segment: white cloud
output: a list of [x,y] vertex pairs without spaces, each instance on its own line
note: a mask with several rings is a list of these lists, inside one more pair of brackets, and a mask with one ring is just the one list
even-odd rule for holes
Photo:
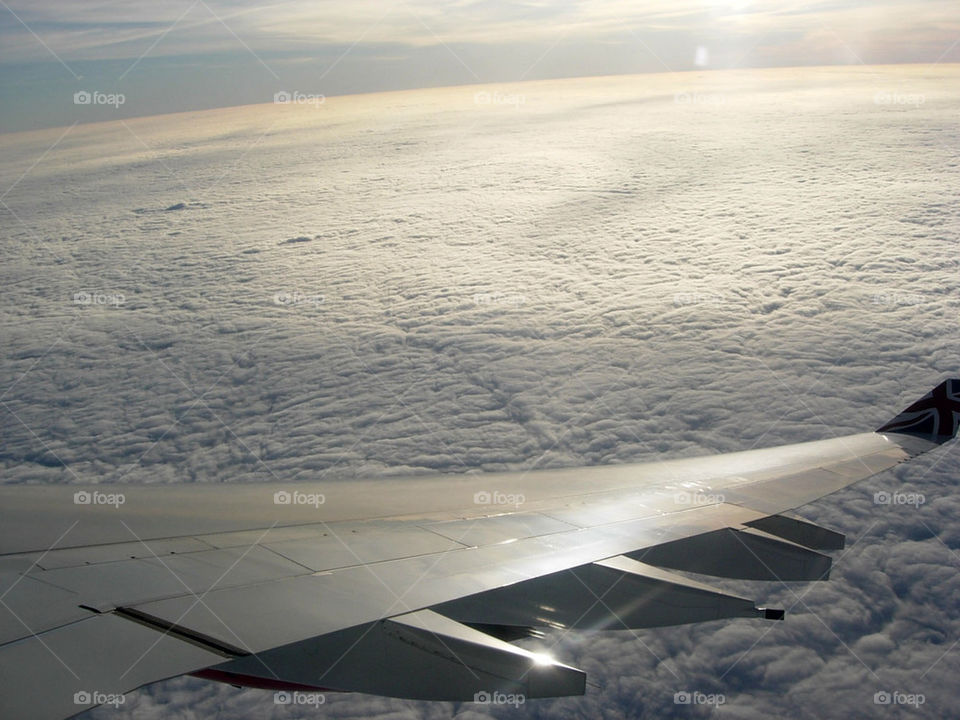
[[[857,69],[650,76],[491,86],[489,91],[525,96],[523,104],[476,104],[472,88],[329,99],[322,108],[267,106],[77,127],[43,157],[62,131],[1,136],[0,188],[9,188],[2,246],[4,482],[235,482],[413,472],[603,463],[734,450],[872,429],[957,367],[956,168],[950,165],[958,104],[955,68],[927,80],[919,69]],[[875,691],[924,692],[929,716],[950,716],[960,652],[947,652],[958,636],[956,453],[951,447],[809,507],[803,514],[850,536],[829,583],[782,586],[721,581],[723,587],[791,610],[783,624],[742,621],[563,639],[553,654],[587,670],[597,685],[585,698],[529,703],[532,717],[667,717],[679,714],[672,695],[681,689],[725,693],[727,711],[741,717],[871,715]],[[93,717],[298,717],[273,705],[270,693],[234,690],[187,678],[159,684],[134,695],[119,714],[95,711]],[[509,717],[506,712],[353,696],[331,696],[323,713],[332,717]],[[920,508],[873,504],[873,492],[920,488],[929,500]],[[923,105],[876,104],[877,91],[923,93]],[[73,304],[77,292],[123,294],[122,305]],[[277,292],[324,302],[275,302]]]

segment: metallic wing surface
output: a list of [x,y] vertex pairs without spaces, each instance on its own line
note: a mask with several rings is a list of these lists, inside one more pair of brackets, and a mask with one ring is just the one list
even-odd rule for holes
[[585,673],[512,643],[547,628],[586,630],[636,629],[728,618],[782,619],[783,612],[725,592],[687,574],[758,580],[814,581],[828,578],[832,551],[843,547],[844,536],[791,515],[790,511],[954,439],[960,420],[960,379],[945,381],[876,431],[811,442],[689,459],[557,470],[322,483],[165,486],[0,486],[0,717],[64,718],[112,701],[145,684],[184,674],[240,685],[290,691],[352,691],[408,698],[467,701],[502,692],[533,698],[583,694]]

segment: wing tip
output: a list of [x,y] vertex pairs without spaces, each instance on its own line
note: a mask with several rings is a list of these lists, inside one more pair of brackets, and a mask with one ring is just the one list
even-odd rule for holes
[[875,431],[879,433],[894,433],[918,436],[936,443],[941,444],[956,437],[960,423],[960,378],[948,378]]

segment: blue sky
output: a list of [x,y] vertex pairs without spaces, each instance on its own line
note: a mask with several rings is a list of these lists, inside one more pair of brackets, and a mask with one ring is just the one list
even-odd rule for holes
[[[448,0],[321,2],[253,2],[249,0],[179,0],[104,2],[9,0],[0,3],[0,131],[21,130],[105,119],[265,102],[281,89],[327,95],[434,86],[578,76],[726,68],[807,65],[950,62],[960,60],[960,14],[954,1],[798,2],[783,0],[716,2],[689,0],[636,3],[608,0],[577,2],[508,2]],[[123,101],[77,106],[72,95],[79,91],[123,95]]]

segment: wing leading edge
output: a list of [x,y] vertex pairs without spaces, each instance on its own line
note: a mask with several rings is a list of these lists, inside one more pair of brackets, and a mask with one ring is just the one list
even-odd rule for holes
[[499,694],[523,699],[584,693],[584,673],[507,642],[549,628],[589,630],[633,629],[727,618],[782,619],[783,613],[672,572],[767,580],[822,580],[830,573],[829,551],[843,547],[843,535],[787,514],[791,510],[934,448],[955,437],[960,417],[960,380],[950,378],[874,432],[720,456],[638,465],[358,484],[352,487],[300,485],[292,493],[319,500],[312,509],[276,503],[275,487],[123,488],[127,501],[106,509],[75,501],[98,489],[0,488],[0,564],[0,716],[61,719],[101,703],[123,703],[124,694],[149,682],[187,673],[235,684],[277,689],[353,691],[421,699],[482,700]]

